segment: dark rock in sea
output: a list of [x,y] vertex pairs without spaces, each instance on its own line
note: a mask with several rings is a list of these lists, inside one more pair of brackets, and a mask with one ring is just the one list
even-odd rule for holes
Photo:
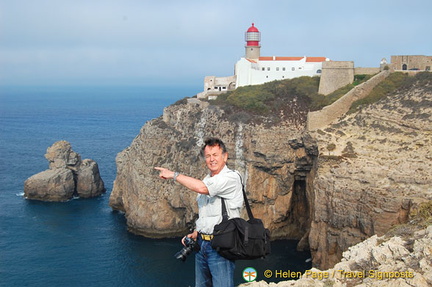
[[105,192],[104,183],[100,176],[98,166],[96,162],[90,159],[81,160],[80,155],[72,150],[70,143],[66,141],[58,141],[48,148],[45,157],[49,162],[49,169],[32,176],[25,181],[24,188],[24,196],[28,199],[46,201],[66,201],[71,199],[75,196],[85,198],[89,198],[98,196]]

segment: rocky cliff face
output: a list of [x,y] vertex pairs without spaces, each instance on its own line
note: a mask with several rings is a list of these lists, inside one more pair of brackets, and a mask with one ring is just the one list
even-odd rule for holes
[[199,150],[205,136],[219,136],[226,142],[229,153],[229,167],[239,170],[243,174],[254,215],[262,219],[274,238],[300,239],[299,248],[311,248],[315,265],[325,269],[341,259],[344,250],[374,234],[382,234],[393,225],[406,221],[411,207],[424,200],[432,199],[431,148],[432,82],[428,80],[347,117],[323,130],[318,130],[311,134],[305,132],[307,110],[294,98],[288,101],[288,107],[281,107],[280,120],[277,124],[261,120],[245,120],[243,113],[229,111],[203,101],[193,99],[183,100],[165,109],[163,116],[146,123],[130,146],[117,156],[117,175],[109,202],[113,209],[124,211],[129,229],[138,234],[151,237],[161,237],[185,234],[196,218],[195,194],[172,182],[160,181],[153,167],[163,166],[200,179],[205,175],[205,166],[199,156]]
[[314,206],[309,241],[315,264],[323,268],[329,268],[339,261],[343,252],[349,247],[375,234],[382,235],[393,226],[406,221],[411,208],[426,200],[432,200],[432,144],[432,82],[430,76],[423,80],[355,113],[346,116],[327,128],[311,134],[317,140],[320,152],[316,175],[313,186],[314,194]]
[[129,229],[136,233],[151,237],[176,236],[185,234],[195,221],[197,212],[195,194],[174,183],[160,180],[152,167],[163,166],[197,178],[203,178],[206,173],[204,162],[199,156],[199,151],[205,137],[210,136],[220,136],[227,145],[229,156],[228,166],[241,172],[244,176],[247,191],[255,215],[264,219],[265,224],[273,230],[273,238],[290,237],[300,239],[305,236],[309,223],[310,203],[305,191],[309,181],[310,171],[317,156],[316,145],[311,137],[303,133],[306,116],[306,111],[298,111],[291,117],[286,117],[279,125],[269,125],[265,123],[255,124],[229,120],[237,115],[229,114],[219,107],[194,99],[188,99],[166,108],[162,117],[152,120],[145,125],[129,147],[117,156],[117,174],[110,200],[112,208],[124,211]]
[[88,159],[81,160],[81,156],[72,150],[70,143],[66,141],[58,141],[48,148],[45,156],[49,163],[49,169],[32,176],[25,181],[24,188],[24,196],[28,199],[47,201],[66,201],[71,199],[75,196],[83,198],[88,198],[98,196],[105,192],[104,184],[100,176],[98,166],[95,161]]

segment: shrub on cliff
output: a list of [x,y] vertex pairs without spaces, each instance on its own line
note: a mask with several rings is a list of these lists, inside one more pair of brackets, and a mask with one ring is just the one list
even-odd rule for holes
[[322,108],[331,104],[346,94],[356,86],[370,79],[373,75],[360,74],[354,76],[354,80],[353,83],[340,88],[337,90],[331,93],[326,96],[320,95],[318,95],[318,97],[312,99],[311,105],[310,107],[311,111],[314,111],[322,109]]
[[358,100],[353,103],[349,112],[353,112],[357,110],[361,105],[366,105],[374,103],[380,100],[389,95],[393,94],[398,89],[405,89],[411,86],[416,82],[421,86],[425,86],[425,83],[432,80],[432,73],[426,72],[418,73],[414,76],[410,76],[406,73],[400,72],[396,72],[391,74],[383,81],[376,86],[368,96],[362,99]]
[[[274,81],[260,85],[240,87],[235,90],[218,96],[216,100],[211,103],[222,107],[228,115],[237,119],[259,121],[266,117],[266,122],[275,123],[281,119],[281,115],[288,117],[295,118],[300,121],[304,121],[307,113],[314,101],[320,97],[317,92],[319,84],[319,77],[300,77],[298,78],[278,81]],[[243,113],[242,117],[235,116]],[[249,117],[243,116],[249,113]]]
[[405,239],[410,239],[415,231],[417,231],[426,228],[432,224],[432,199],[421,203],[416,206],[411,208],[409,216],[409,220],[407,223],[394,226],[386,235],[388,237],[399,236]]
[[[291,79],[274,81],[259,85],[240,87],[235,90],[219,95],[217,99],[211,103],[222,106],[228,114],[246,113],[259,116],[276,118],[274,116],[285,112],[285,114],[302,113],[310,111],[318,110],[332,103],[341,97],[358,84],[368,80],[372,76],[368,75],[356,75],[353,84],[348,85],[326,96],[318,94],[319,83],[320,77],[309,77],[305,76]],[[242,119],[258,119],[255,117],[244,117],[243,115]]]

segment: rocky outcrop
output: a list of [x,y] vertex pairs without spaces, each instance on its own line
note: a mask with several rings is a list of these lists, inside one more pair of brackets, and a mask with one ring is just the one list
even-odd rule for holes
[[27,179],[24,184],[24,194],[25,198],[30,199],[46,201],[66,201],[72,199],[74,196],[84,198],[88,198],[98,196],[105,192],[104,184],[100,176],[98,166],[95,161],[88,159],[81,160],[80,155],[73,151],[69,142],[65,141],[58,141],[48,148],[45,157],[49,163],[49,169],[34,175]]
[[172,182],[160,180],[152,167],[163,166],[201,179],[205,174],[205,167],[199,157],[199,149],[205,136],[219,136],[226,142],[229,152],[228,165],[243,174],[254,215],[262,219],[274,238],[299,239],[299,249],[309,249],[312,253],[314,266],[325,270],[337,263],[348,248],[376,234],[380,236],[393,226],[407,221],[411,209],[421,202],[432,199],[431,155],[432,151],[431,117],[432,113],[432,81],[430,77],[359,111],[344,117],[331,126],[309,133],[305,132],[307,107],[299,106],[300,100],[293,98],[285,102],[289,104],[278,115],[281,120],[275,125],[264,120],[248,121],[252,117],[238,111],[230,112],[208,102],[192,99],[184,100],[166,108],[162,117],[152,120],[145,124],[130,146],[116,156],[117,175],[110,198],[111,208],[125,212],[128,227],[132,232],[151,237],[183,235],[194,222],[196,215],[195,194]]
[[308,270],[302,275],[301,279],[276,283],[268,283],[264,281],[242,284],[243,287],[265,287],[270,286],[274,287],[327,286],[337,286],[341,287],[350,286],[390,287],[397,286],[407,286],[426,287],[432,285],[432,225],[427,228],[416,232],[405,239],[401,237],[397,236],[389,238],[385,236],[379,237],[375,235],[360,243],[351,247],[343,254],[341,262],[337,264],[332,268],[324,271],[314,268]]

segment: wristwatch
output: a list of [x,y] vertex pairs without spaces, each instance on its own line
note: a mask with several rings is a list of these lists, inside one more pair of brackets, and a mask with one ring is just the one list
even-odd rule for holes
[[179,172],[174,172],[173,181],[176,182],[177,180],[177,178],[179,174]]

